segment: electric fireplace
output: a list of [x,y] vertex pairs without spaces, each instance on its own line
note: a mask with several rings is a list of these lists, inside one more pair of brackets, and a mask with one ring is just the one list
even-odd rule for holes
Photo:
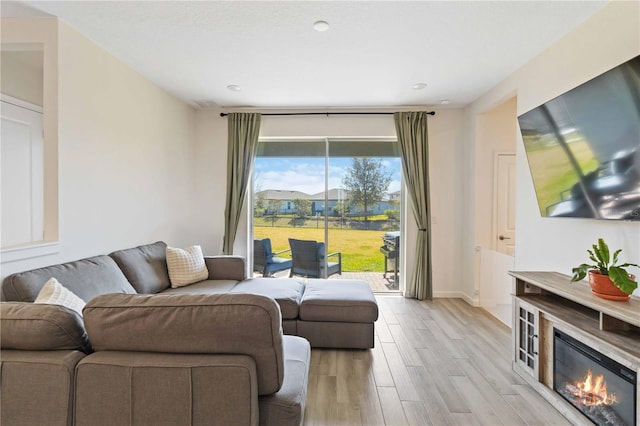
[[595,424],[600,425],[615,425],[636,426],[636,407],[637,377],[636,372],[622,365],[592,348],[555,328],[554,330],[554,341],[553,384],[554,390]]

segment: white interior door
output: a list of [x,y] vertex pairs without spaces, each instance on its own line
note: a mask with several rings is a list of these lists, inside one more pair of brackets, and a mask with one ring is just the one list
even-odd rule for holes
[[515,255],[515,241],[516,237],[515,228],[515,205],[516,183],[516,163],[514,154],[497,154],[494,183],[495,183],[494,194],[496,194],[496,199],[494,211],[495,236],[494,241],[494,249],[498,252],[511,256]]

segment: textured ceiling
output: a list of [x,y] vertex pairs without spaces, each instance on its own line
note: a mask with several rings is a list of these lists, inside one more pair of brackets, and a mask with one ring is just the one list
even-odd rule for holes
[[[169,92],[190,103],[206,101],[227,107],[247,106],[268,108],[287,107],[377,107],[438,104],[446,98],[455,106],[470,103],[601,8],[607,1],[123,1],[27,1],[17,5],[3,0],[3,16],[47,13],[56,16]],[[330,29],[325,32],[314,31],[312,25],[317,20],[329,21]],[[412,85],[424,82],[429,86],[423,90],[413,90]],[[225,87],[232,84],[242,89],[234,93]]]

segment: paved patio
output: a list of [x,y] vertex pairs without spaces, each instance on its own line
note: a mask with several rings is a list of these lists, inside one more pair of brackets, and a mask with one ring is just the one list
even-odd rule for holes
[[[379,293],[398,292],[397,288],[393,286],[393,278],[392,274],[387,274],[387,278],[384,278],[382,272],[344,272],[340,275],[334,275],[329,278],[332,279],[350,279],[366,281],[369,285],[374,293]],[[289,277],[289,270],[274,273],[274,277]],[[258,273],[253,274],[257,277],[262,276]]]

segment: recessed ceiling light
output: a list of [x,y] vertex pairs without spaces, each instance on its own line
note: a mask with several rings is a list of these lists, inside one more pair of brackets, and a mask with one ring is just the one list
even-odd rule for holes
[[314,30],[321,32],[327,31],[329,28],[329,23],[325,21],[319,20],[321,21],[316,21],[313,25]]
[[440,104],[445,105],[446,105],[450,104],[450,100],[446,99],[444,99],[440,101]]
[[427,86],[427,84],[425,83],[417,83],[412,86],[412,88],[415,90],[421,90],[426,88]]
[[227,86],[227,89],[233,91],[240,91],[241,89],[241,87],[237,85],[232,84]]

